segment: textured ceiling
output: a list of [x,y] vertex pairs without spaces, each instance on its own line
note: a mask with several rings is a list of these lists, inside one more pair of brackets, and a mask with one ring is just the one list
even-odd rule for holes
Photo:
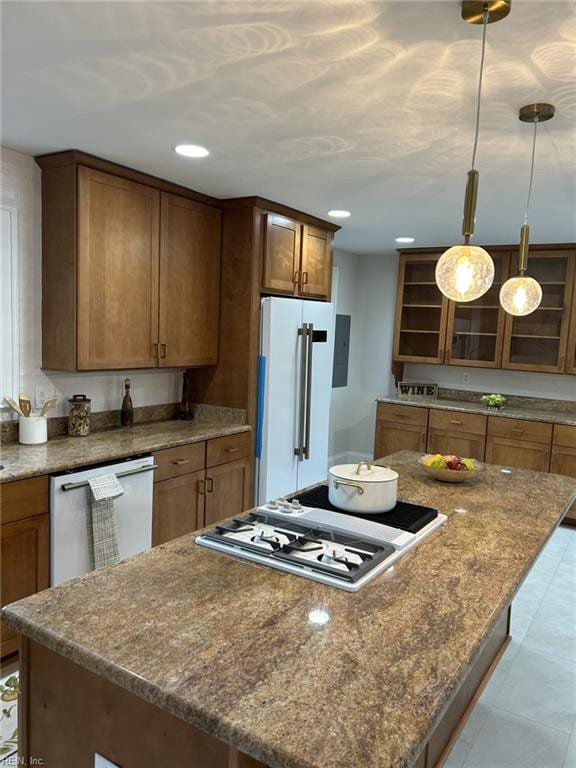
[[[220,197],[259,194],[322,216],[331,208],[349,208],[353,213],[336,240],[340,247],[361,253],[392,251],[396,235],[414,235],[418,245],[445,243],[459,238],[464,183],[470,160],[481,29],[461,22],[457,0],[377,2],[225,2],[3,2],[3,144],[33,154],[76,147]],[[531,128],[516,119],[520,105],[542,99],[557,105],[557,117],[540,127],[531,223],[533,241],[576,241],[576,19],[574,2],[515,0],[508,19],[489,27],[484,97],[479,154],[480,185],[476,241],[481,242],[515,242],[522,219],[528,176]],[[171,148],[181,142],[205,144],[212,154],[196,162],[175,156]]]

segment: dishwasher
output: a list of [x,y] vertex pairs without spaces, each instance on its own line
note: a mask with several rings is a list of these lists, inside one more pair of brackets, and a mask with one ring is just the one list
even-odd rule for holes
[[151,548],[152,534],[153,473],[155,467],[153,456],[146,455],[141,457],[128,459],[112,464],[101,464],[73,472],[69,471],[52,475],[50,479],[51,539],[51,550],[50,584],[54,586],[87,573],[91,570],[87,518],[87,510],[90,503],[90,491],[88,480],[102,475],[115,474],[124,489],[124,494],[114,500],[114,510],[118,533],[119,556],[121,560]]

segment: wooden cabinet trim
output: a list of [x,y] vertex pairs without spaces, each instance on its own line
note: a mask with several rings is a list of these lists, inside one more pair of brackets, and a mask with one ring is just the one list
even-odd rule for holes
[[[207,469],[206,474],[207,487],[206,492],[204,526],[212,525],[225,518],[240,514],[250,508],[251,467],[252,463],[250,459],[243,459],[236,461],[230,462]],[[236,510],[230,512],[232,503],[236,506]],[[241,486],[238,490],[238,480]]]
[[47,475],[42,476],[13,481],[0,484],[0,521],[2,525],[49,513],[49,480]]
[[562,446],[576,448],[576,426],[555,424],[553,432],[553,445]]
[[202,527],[204,518],[205,490],[205,469],[174,477],[154,483],[153,494],[152,547],[195,531]]
[[[262,290],[266,292],[284,295],[297,295],[299,281],[302,228],[299,222],[279,215],[265,214],[263,218],[264,230],[262,264]],[[293,233],[287,237],[293,241],[287,243],[284,250],[285,256],[281,259],[276,250],[275,237],[285,233]]]
[[[301,241],[300,280],[299,295],[306,297],[317,298],[330,301],[332,278],[332,264],[333,260],[332,235],[325,230],[302,224]],[[315,261],[312,256],[313,246],[321,249]]]
[[[548,472],[550,467],[551,445],[539,442],[526,441],[499,436],[489,435],[486,442],[486,462],[498,465],[529,469],[535,471]],[[503,449],[503,457],[505,461],[498,461],[498,449]],[[527,456],[533,457],[532,461],[527,461]]]

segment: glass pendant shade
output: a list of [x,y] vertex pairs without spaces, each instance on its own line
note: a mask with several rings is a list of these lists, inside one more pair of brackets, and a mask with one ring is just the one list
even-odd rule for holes
[[452,246],[443,253],[436,265],[435,278],[439,289],[447,297],[456,302],[470,302],[484,295],[489,289],[493,283],[495,272],[494,262],[488,252],[481,247],[467,244]]
[[530,314],[536,310],[542,301],[542,289],[540,285],[534,278],[526,276],[518,276],[508,279],[502,286],[500,292],[500,302],[505,311],[511,315],[516,316],[525,316]]

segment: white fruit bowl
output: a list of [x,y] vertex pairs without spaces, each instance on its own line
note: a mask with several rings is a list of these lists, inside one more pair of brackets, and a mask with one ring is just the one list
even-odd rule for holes
[[442,482],[453,483],[459,483],[466,482],[475,477],[477,477],[482,467],[480,463],[473,459],[474,468],[466,470],[458,470],[433,468],[425,464],[425,460],[430,458],[430,454],[420,457],[419,462],[427,474]]

